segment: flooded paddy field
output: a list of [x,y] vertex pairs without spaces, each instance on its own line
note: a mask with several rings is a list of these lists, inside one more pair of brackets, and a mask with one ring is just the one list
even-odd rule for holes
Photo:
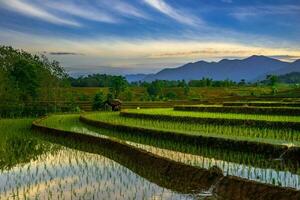
[[[62,143],[66,142],[66,146],[55,143],[48,142],[43,138],[31,132],[27,129],[23,129],[22,133],[24,137],[10,138],[9,133],[2,137],[1,160],[0,173],[0,199],[195,199],[197,194],[184,194],[161,187],[134,173],[134,172],[111,159],[98,153],[89,153],[90,146],[88,144],[80,143],[82,152],[71,147],[79,145],[75,143],[71,144],[63,139],[56,139]],[[16,156],[21,157],[19,161],[13,162],[9,159]],[[8,122],[12,125],[17,125],[18,119],[13,122]],[[20,146],[24,147],[23,149],[10,151]],[[5,154],[10,157],[5,160],[2,156]],[[31,120],[26,121],[21,123],[27,124]],[[20,129],[13,130],[16,134]],[[1,125],[6,122],[1,121]],[[65,147],[69,145],[71,148]]]
[[[300,188],[298,163],[283,159],[253,152],[240,152],[228,149],[210,147],[170,140],[153,138],[126,132],[97,128],[85,124],[79,121],[79,115],[54,115],[44,119],[35,121],[36,123],[49,128],[67,132],[72,135],[58,135],[30,130],[30,125],[33,120],[0,120],[3,130],[7,130],[7,125],[15,127],[1,133],[1,156],[0,187],[0,199],[248,199],[255,199],[247,194],[246,189],[253,192],[267,189],[271,191],[269,197],[276,194],[279,199],[286,199],[285,194],[295,199],[299,197],[297,192]],[[80,134],[103,139],[102,142],[87,140],[75,139]],[[223,186],[232,185],[237,188],[236,195]],[[263,199],[264,195],[260,195],[258,199]],[[9,158],[20,158],[14,160]]]

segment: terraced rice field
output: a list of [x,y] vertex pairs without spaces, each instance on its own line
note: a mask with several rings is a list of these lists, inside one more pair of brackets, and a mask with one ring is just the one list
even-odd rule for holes
[[272,107],[300,107],[300,103],[298,102],[281,102],[263,101],[251,101],[249,102],[224,102],[223,105],[226,106],[255,106]]
[[[188,123],[184,121],[180,122],[165,121],[159,120],[159,113],[163,113],[166,114],[163,109],[158,109],[156,110],[152,109],[144,112],[149,112],[154,111],[153,119],[147,119],[127,117],[120,116],[118,113],[94,113],[85,115],[87,118],[117,125],[123,125],[133,127],[151,129],[151,130],[166,131],[197,136],[205,136],[230,139],[237,140],[254,141],[275,144],[285,144],[300,146],[300,132],[295,130],[283,129],[276,129],[262,128],[239,126],[226,126],[206,124]],[[143,113],[142,110],[137,112]],[[156,121],[155,117],[158,119]]]
[[183,117],[187,117],[208,118],[212,118],[233,119],[254,120],[270,121],[283,122],[300,122],[300,117],[298,116],[288,116],[266,115],[250,114],[236,113],[232,113],[210,112],[199,112],[179,111],[175,110],[172,108],[162,109],[158,108],[156,109],[139,109],[125,110],[125,112],[136,113],[146,114],[153,115],[167,115],[172,117],[176,117],[178,116]]
[[[121,164],[116,155],[110,149],[100,150],[91,149],[91,145],[83,143],[79,143],[71,142],[63,138],[57,138],[53,139],[42,136],[31,131],[30,126],[33,119],[16,119],[12,120],[0,120],[0,128],[7,132],[0,132],[1,137],[0,160],[0,199],[106,199],[149,199],[153,198],[174,199],[196,199],[198,194],[188,194],[167,188],[148,180],[126,167]],[[56,127],[62,127],[59,122]],[[76,129],[76,124],[71,125]],[[74,119],[73,115],[68,119]],[[70,120],[64,120],[65,123]]]
[[[228,175],[228,174],[242,177],[246,178],[250,178],[252,180],[259,180],[257,173],[259,174],[261,169],[256,168],[254,173],[250,172],[255,169],[248,168],[247,166],[251,161],[255,160],[256,165],[263,162],[264,157],[258,155],[252,154],[248,154],[248,159],[244,160],[242,155],[238,156],[241,159],[236,159],[236,163],[232,162],[228,162],[229,156],[227,151],[227,156],[223,151],[223,158],[222,156],[218,159],[224,158],[221,160],[216,160],[213,156],[218,154],[217,151],[209,156],[204,157],[198,154],[202,153],[192,153],[188,151],[190,153],[183,153],[185,147],[176,145],[176,143],[172,143],[173,147],[173,150],[169,150],[165,148],[157,147],[158,145],[152,142],[149,143],[149,139],[141,137],[139,138],[142,140],[137,140],[138,136],[130,138],[129,136],[126,140],[126,144],[137,147],[157,155],[188,164],[208,169],[216,164],[222,166],[224,174]],[[115,131],[95,128],[81,123],[78,120],[78,115],[72,115],[66,116],[62,115],[58,116],[52,116],[41,122],[41,124],[48,126],[48,127],[57,128],[68,131],[73,131],[75,135],[75,133],[82,133],[96,136],[101,137],[105,136],[114,138],[125,139],[124,137],[120,136],[125,134],[116,133]],[[263,179],[267,177],[268,183],[277,182],[274,180],[285,180],[286,175],[281,178],[271,178],[266,176],[277,173],[271,172],[263,172],[265,173],[269,173],[269,175],[265,174],[260,178]],[[274,165],[280,168],[276,160],[263,163],[270,166]],[[280,185],[284,185],[286,184],[280,183],[275,183]],[[244,172],[239,171],[243,168]],[[143,138],[145,142],[140,142],[143,140],[141,138]],[[193,147],[185,146],[191,149]],[[284,172],[279,172],[280,175]],[[214,151],[211,148],[210,151]],[[266,180],[260,180],[265,182]],[[205,149],[204,147],[202,151]]]
[[183,106],[176,106],[175,105],[174,110],[179,111],[193,111],[202,112],[223,113],[230,113],[260,115],[266,115],[295,116],[299,116],[300,114],[300,108],[296,107],[267,107],[247,106],[232,106],[212,105],[194,105],[188,106],[190,105],[185,105]]
[[[6,120],[0,120],[0,126],[5,132],[0,133],[0,199],[6,199],[17,198],[32,199],[194,199],[300,199],[300,193],[300,130],[291,127],[284,124],[299,124],[300,120],[299,116],[277,115],[258,115],[239,113],[187,111],[178,111],[171,108],[153,109],[130,109],[119,112],[97,112],[93,113],[53,115],[33,121],[31,130],[30,125],[34,119]],[[221,119],[224,123],[211,123],[208,119]],[[273,127],[267,124],[282,123],[283,126]],[[235,120],[243,121],[243,124],[229,124]],[[250,122],[262,123],[258,125]]]

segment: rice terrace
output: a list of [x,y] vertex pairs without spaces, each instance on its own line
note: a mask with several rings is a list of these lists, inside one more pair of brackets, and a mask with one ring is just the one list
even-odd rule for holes
[[13,0],[0,0],[0,200],[61,200],[207,200],[300,200],[300,23],[300,5],[298,0],[257,1],[253,0],[190,0],[186,1],[166,0],[115,0],[111,1],[97,0],[84,1],[70,0],[59,1]]

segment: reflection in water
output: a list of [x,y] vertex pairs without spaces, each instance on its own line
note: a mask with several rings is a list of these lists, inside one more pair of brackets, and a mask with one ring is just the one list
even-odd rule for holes
[[38,156],[43,154],[46,152],[54,152],[56,147],[53,146],[48,143],[42,143],[40,142],[36,139],[31,138],[27,138],[19,136],[20,137],[13,137],[5,138],[4,141],[4,146],[0,151],[0,169],[9,169],[18,164],[30,162],[32,159],[36,159]]
[[[75,142],[68,138],[66,139],[62,137],[42,138],[30,138],[25,139],[19,138],[9,138],[6,143],[5,152],[1,152],[1,155],[6,155],[5,159],[1,158],[2,165],[0,169],[0,199],[111,199],[194,199],[199,198],[199,191],[195,191],[195,194],[181,194],[188,193],[184,190],[187,183],[180,181],[179,186],[173,181],[181,180],[180,177],[171,177],[158,173],[160,169],[149,166],[144,166],[144,162],[138,163],[132,156],[109,147],[106,143],[102,145],[97,143],[93,144],[83,141]],[[255,167],[245,164],[240,164],[237,162],[229,162],[222,159],[174,151],[143,144],[122,140],[121,142],[147,151],[166,158],[191,165],[207,169],[215,165],[222,169],[224,174],[228,174],[278,185],[293,187],[299,189],[299,176],[288,171]],[[108,137],[83,127],[73,127],[71,131],[94,135],[104,138]],[[58,144],[63,144],[63,146],[50,143],[44,141],[51,141]],[[202,193],[202,195],[211,195],[211,193]]]
[[[185,153],[159,148],[153,146],[141,144],[133,142],[126,141],[125,143],[132,146],[145,150],[159,156],[173,160],[179,162],[190,165],[195,166],[202,168],[208,169],[214,166],[218,167],[223,170],[224,175],[230,175],[257,181],[285,187],[289,187],[297,189],[300,189],[300,179],[299,175],[291,172],[287,170],[282,170],[269,168],[265,168],[255,167],[251,165],[237,163],[213,158],[209,158],[204,156]],[[96,132],[84,127],[73,127],[72,130],[73,131],[106,138],[109,136],[101,135]]]
[[244,165],[236,163],[219,160],[212,158],[208,158],[201,156],[188,154],[169,150],[163,149],[158,148],[151,146],[129,142],[127,143],[131,145],[143,149],[147,151],[165,158],[167,158],[190,165],[195,166],[202,168],[208,169],[214,166],[218,167],[223,170],[224,175],[230,175],[248,179],[262,182],[281,186],[286,187],[290,187],[300,189],[300,179],[299,175],[292,173],[288,171],[280,171],[272,169],[267,169]]
[[54,154],[50,153],[38,157],[38,159],[22,166],[18,165],[8,170],[2,170],[0,173],[0,199],[14,199],[15,197],[23,199],[29,198],[38,199],[193,199],[194,197],[190,195],[179,194],[158,186],[137,175],[121,165],[109,159],[102,156],[69,149],[63,147]]

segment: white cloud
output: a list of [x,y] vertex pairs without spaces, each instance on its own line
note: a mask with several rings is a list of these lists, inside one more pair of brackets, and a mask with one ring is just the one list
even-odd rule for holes
[[58,1],[54,2],[52,1],[49,1],[45,4],[52,9],[61,11],[61,12],[69,14],[78,17],[94,21],[109,23],[114,23],[118,22],[118,19],[117,19],[113,16],[107,13],[102,10],[98,9],[94,6],[93,6],[86,4],[77,4],[69,2],[63,1]]
[[258,17],[272,15],[299,15],[300,13],[300,6],[296,5],[280,5],[276,6],[270,5],[264,5],[260,6],[253,6],[237,7],[229,14],[239,20],[244,20],[249,18],[250,17]]
[[269,47],[262,45],[257,45],[253,46],[248,44],[229,42],[209,42],[206,40],[196,40],[188,39],[184,40],[168,39],[147,39],[147,38],[138,40],[110,37],[106,37],[87,39],[81,39],[80,42],[78,40],[70,38],[60,38],[49,36],[45,36],[21,33],[16,31],[4,30],[0,31],[0,39],[4,44],[11,45],[18,48],[23,48],[30,51],[46,52],[79,52],[85,55],[83,59],[88,59],[88,56],[93,56],[107,60],[110,65],[114,65],[116,59],[128,59],[126,62],[137,60],[141,61],[150,59],[153,60],[169,59],[174,62],[174,59],[184,60],[203,59],[208,59],[216,57],[242,56],[246,57],[255,54],[259,54],[268,56],[279,55],[285,55],[297,57],[300,57],[300,49],[289,47],[291,48],[277,46],[275,47]]
[[49,22],[55,24],[62,25],[75,26],[79,26],[81,25],[77,22],[72,20],[60,18],[35,5],[29,3],[25,1],[15,0],[0,0],[0,6],[3,6],[8,9],[19,13],[28,16],[37,18],[41,20]]
[[142,18],[147,19],[149,18],[145,13],[134,6],[130,4],[120,1],[114,0],[116,1],[111,2],[105,1],[101,2],[111,9],[118,12],[119,13],[123,15],[136,17],[138,18]]
[[163,0],[144,0],[146,3],[155,9],[168,16],[172,18],[181,23],[186,24],[192,26],[196,26],[202,24],[203,24],[203,21],[201,19],[194,17],[196,16],[189,15],[180,10],[174,8],[169,5]]

